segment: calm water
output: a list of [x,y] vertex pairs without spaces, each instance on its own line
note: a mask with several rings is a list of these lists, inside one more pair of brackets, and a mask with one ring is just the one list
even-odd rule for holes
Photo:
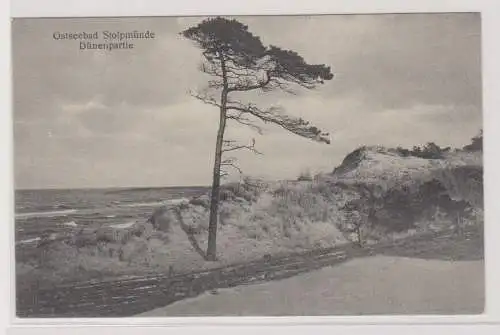
[[120,224],[148,218],[154,209],[167,203],[205,193],[208,189],[204,187],[169,187],[165,188],[142,188],[116,189],[30,190],[17,190],[15,194],[15,222],[16,242],[29,241],[38,238],[43,232],[55,232],[80,226],[91,225],[97,225]]

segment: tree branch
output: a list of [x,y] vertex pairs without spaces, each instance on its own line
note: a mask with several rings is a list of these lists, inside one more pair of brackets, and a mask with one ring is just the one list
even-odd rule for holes
[[265,87],[271,80],[270,70],[266,70],[266,79],[259,83],[254,85],[248,85],[236,84],[233,86],[228,88],[228,92],[239,91],[249,91]]
[[272,77],[271,81],[270,82],[267,86],[262,89],[266,91],[271,91],[275,89],[279,89],[285,92],[286,93],[293,95],[297,95],[297,92],[290,87],[290,83],[285,81],[281,81],[280,78]]
[[215,64],[211,62],[207,63],[208,62],[202,62],[199,66],[199,70],[210,75],[215,76],[222,78],[222,72]]
[[251,119],[246,118],[243,116],[243,112],[239,112],[238,115],[233,115],[227,114],[227,119],[233,120],[241,124],[249,127],[256,131],[258,134],[262,135],[263,133],[263,129],[259,126],[253,123]]
[[[227,152],[239,150],[248,150],[256,154],[262,155],[262,153],[258,151],[255,147],[255,139],[252,140],[252,145],[234,145],[235,141],[231,141],[230,143],[225,143],[226,149],[222,149],[222,152]],[[234,158],[227,159],[232,161],[237,160]]]
[[[243,174],[243,172],[235,163],[231,162],[223,162],[222,161],[221,166],[227,166],[232,168],[236,170],[241,174]],[[226,174],[227,176],[227,172],[224,171]]]
[[221,106],[216,100],[215,98],[207,94],[206,92],[203,94],[198,93],[193,91],[189,91],[189,94],[193,97],[207,104],[209,104],[220,108]]
[[244,105],[238,102],[229,101],[230,105],[226,106],[228,110],[234,110],[253,115],[266,123],[269,122],[278,125],[291,132],[302,137],[311,139],[312,140],[329,144],[330,143],[329,134],[321,132],[317,127],[308,124],[310,123],[300,118],[296,118],[282,113],[282,109],[278,107],[272,107],[266,110],[261,110],[252,104]]

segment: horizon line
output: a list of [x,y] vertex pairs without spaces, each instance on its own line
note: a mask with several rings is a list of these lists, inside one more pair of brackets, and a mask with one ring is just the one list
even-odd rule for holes
[[96,186],[82,187],[83,186],[75,187],[29,187],[23,188],[25,187],[18,188],[14,187],[14,191],[30,191],[53,190],[101,190],[105,189],[128,190],[153,189],[176,188],[209,188],[211,185],[174,185],[168,186],[106,186],[100,187]]

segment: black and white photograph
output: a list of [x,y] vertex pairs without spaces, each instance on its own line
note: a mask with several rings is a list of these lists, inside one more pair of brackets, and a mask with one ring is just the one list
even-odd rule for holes
[[482,65],[481,60],[481,12],[317,15],[15,18],[11,21],[14,203],[15,263],[15,314],[19,319],[280,316],[481,315],[485,310]]

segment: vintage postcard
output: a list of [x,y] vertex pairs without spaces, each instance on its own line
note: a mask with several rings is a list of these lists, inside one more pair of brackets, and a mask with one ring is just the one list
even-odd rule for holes
[[481,69],[481,14],[467,13],[173,17],[17,18],[12,21],[13,111],[15,194],[15,257],[16,315],[19,319],[215,316],[481,315],[485,309],[482,74]]

